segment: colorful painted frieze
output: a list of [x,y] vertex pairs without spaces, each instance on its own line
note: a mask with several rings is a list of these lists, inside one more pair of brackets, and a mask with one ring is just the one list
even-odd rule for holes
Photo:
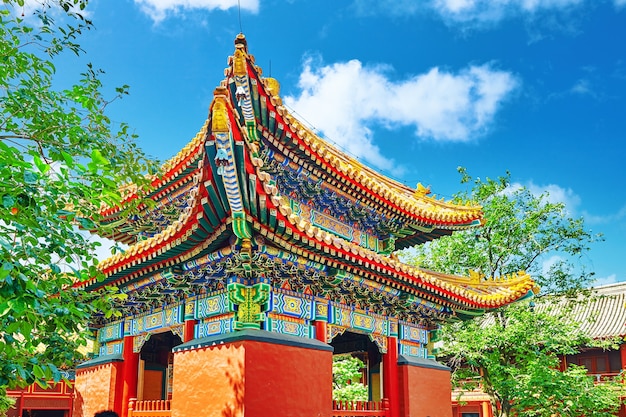
[[100,345],[98,353],[98,356],[117,355],[121,355],[123,351],[123,343],[124,342],[121,341],[117,342],[113,342]]
[[177,305],[158,310],[158,311],[147,314],[137,317],[132,320],[131,331],[132,335],[137,335],[141,333],[165,328],[169,328],[184,323],[184,316],[183,312],[184,306],[183,304],[177,304]]
[[419,343],[415,343],[404,340],[400,340],[399,343],[399,354],[404,356],[408,356],[420,358],[428,358],[428,351],[426,347]]
[[195,304],[195,308],[194,319],[201,319],[208,318],[228,313],[229,311],[229,304],[228,295],[226,291],[221,292],[221,293],[209,295],[203,298],[198,299]]
[[399,337],[401,340],[405,340],[425,345],[428,343],[428,330],[411,325],[407,323],[400,323],[399,328]]
[[202,320],[196,324],[194,334],[195,338],[200,338],[233,332],[234,328],[234,320],[235,316],[233,312],[225,315]]
[[368,234],[330,215],[314,209],[305,204],[289,198],[289,204],[294,213],[310,222],[311,224],[345,239],[352,243],[371,250],[378,252],[381,245],[378,239],[374,236]]
[[124,332],[124,321],[112,323],[101,328],[98,332],[98,341],[103,344],[110,341],[122,339],[124,335],[123,330]]
[[272,301],[270,309],[273,313],[281,314],[286,316],[308,320],[313,320],[315,317],[314,310],[315,300],[311,297],[306,298],[295,295],[295,293],[288,294],[283,292],[273,291],[272,294]]
[[292,320],[272,314],[269,314],[266,323],[266,329],[273,332],[306,338],[315,338],[315,329],[307,321],[301,320]]
[[354,310],[331,302],[331,310],[329,323],[343,327],[362,331],[368,333],[377,334],[386,336],[389,335],[388,322],[385,317],[369,312]]

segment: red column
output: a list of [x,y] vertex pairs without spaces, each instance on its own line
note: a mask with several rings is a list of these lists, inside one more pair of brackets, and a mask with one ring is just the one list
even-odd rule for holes
[[382,355],[383,375],[383,396],[389,399],[390,411],[389,417],[399,417],[399,407],[398,364],[398,346],[396,337],[387,337],[387,353]]
[[127,417],[129,399],[137,397],[138,367],[140,353],[133,353],[134,336],[125,336],[123,350],[122,381],[121,409],[117,410],[121,417]]
[[620,347],[620,352],[621,366],[621,370],[626,370],[626,344],[621,344]]
[[18,417],[22,417],[23,413],[23,405],[24,393],[24,389],[22,389],[20,394],[20,398],[17,401],[19,404],[17,408],[18,408]]
[[327,338],[327,322],[319,320],[317,320],[313,323],[315,324],[316,334],[316,339],[324,343],[328,343]]
[[493,417],[492,414],[493,414],[492,411],[491,403],[488,401],[483,401],[481,405],[482,411],[482,417]]
[[195,333],[194,335],[196,321],[192,319],[189,319],[184,321],[184,341],[182,342],[188,342],[194,339],[195,337]]

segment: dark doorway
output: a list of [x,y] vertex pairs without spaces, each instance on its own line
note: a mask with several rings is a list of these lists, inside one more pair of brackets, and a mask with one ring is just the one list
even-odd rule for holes
[[172,348],[182,343],[179,336],[168,331],[163,333],[153,334],[144,344],[140,352],[139,380],[138,387],[138,395],[141,400],[158,400],[171,399],[173,364],[173,357]]

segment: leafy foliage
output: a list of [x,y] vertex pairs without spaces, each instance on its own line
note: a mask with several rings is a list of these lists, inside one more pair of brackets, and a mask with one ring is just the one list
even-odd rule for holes
[[361,369],[366,365],[358,358],[347,355],[337,355],[333,357],[333,400],[360,401],[368,401],[368,391],[366,386],[360,382],[362,376]]
[[[539,416],[567,415],[610,416],[618,408],[621,385],[609,382],[595,386],[593,378],[588,375],[585,368],[572,365],[561,371],[559,355],[577,354],[581,346],[589,346],[594,344],[580,329],[578,324],[570,319],[567,308],[556,311],[551,308],[551,301],[540,300],[541,308],[530,308],[528,303],[520,303],[488,316],[485,320],[478,319],[449,326],[443,333],[444,347],[441,352],[455,370],[453,378],[455,385],[467,390],[475,388],[480,381],[482,389],[493,399],[494,415],[506,416],[510,415]],[[497,410],[495,404],[501,404]]]
[[[474,180],[472,191],[457,196],[458,201],[471,200],[483,205],[485,224],[480,230],[456,233],[404,254],[412,263],[443,272],[465,275],[471,270],[477,271],[485,281],[522,270],[529,272],[541,287],[544,294],[551,294],[537,299],[537,304],[522,302],[499,309],[475,320],[447,325],[442,329],[443,348],[439,352],[454,369],[453,379],[457,387],[471,389],[478,384],[489,395],[495,416],[610,416],[619,404],[617,385],[610,383],[596,385],[583,367],[571,366],[560,372],[559,355],[574,354],[582,347],[595,343],[582,333],[579,324],[572,320],[568,308],[562,308],[590,295],[582,290],[590,284],[593,276],[577,263],[591,244],[601,238],[586,230],[582,219],[571,219],[562,203],[551,202],[548,194],[535,195],[524,187],[511,185],[509,174],[496,180]],[[466,172],[461,168],[464,183],[471,181]],[[543,263],[552,259],[549,268]],[[561,308],[554,308],[560,302]]]
[[[586,271],[582,261],[591,244],[602,239],[602,235],[595,235],[585,229],[583,218],[574,219],[570,217],[563,202],[552,202],[548,193],[534,195],[528,188],[510,184],[510,174],[497,179],[474,180],[472,189],[455,197],[456,202],[473,201],[483,206],[485,225],[479,229],[472,231],[458,232],[451,236],[442,238],[416,249],[416,253],[407,255],[416,264],[439,271],[467,276],[468,270],[476,270],[489,279],[526,270],[540,286],[543,293],[573,291],[588,287],[593,280],[593,272]],[[464,169],[460,169],[463,184],[472,181]],[[552,257],[552,262],[547,264],[548,256]]]
[[[88,65],[77,84],[63,90],[55,90],[55,58],[64,51],[82,53],[76,38],[93,25],[80,14],[87,2],[82,0],[41,1],[34,16],[21,17],[24,0],[4,0],[0,10],[0,172],[0,342],[0,397],[4,396],[7,388],[23,387],[36,382],[57,381],[61,378],[60,367],[72,367],[76,362],[78,348],[85,346],[89,332],[84,326],[92,313],[102,311],[111,316],[111,298],[120,297],[113,288],[104,293],[87,294],[72,287],[77,282],[99,276],[94,251],[97,243],[90,241],[80,229],[93,230],[98,223],[101,204],[116,206],[123,197],[117,187],[130,182],[138,184],[137,194],[148,182],[144,174],[156,166],[138,148],[126,125],[114,126],[103,111],[112,100],[106,100],[102,92],[101,72]],[[125,86],[115,90],[114,99],[128,93]]]

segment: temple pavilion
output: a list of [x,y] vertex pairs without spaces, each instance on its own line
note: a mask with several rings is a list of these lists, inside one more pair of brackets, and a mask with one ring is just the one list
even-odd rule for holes
[[[459,231],[481,226],[481,207],[458,205],[431,197],[429,190],[419,185],[415,190],[386,177],[332,146],[295,118],[282,104],[277,80],[263,76],[248,48],[245,37],[239,34],[222,83],[215,88],[209,114],[198,134],[164,165],[149,197],[155,202],[127,218],[123,206],[103,209],[104,223],[115,226],[109,237],[130,247],[99,264],[106,279],[78,284],[88,292],[113,284],[128,296],[120,307],[123,318],[94,317],[90,324],[97,333],[96,356],[76,368],[74,417],[91,417],[96,410],[113,409],[123,416],[195,417],[200,416],[415,416],[452,416],[449,369],[433,361],[432,350],[439,323],[468,318],[528,296],[536,285],[525,272],[488,282],[477,275],[465,277],[447,275],[403,264],[394,255],[395,250],[411,247]],[[336,354],[350,354],[364,359],[363,379],[367,384],[371,402],[357,407],[379,409],[348,414],[339,410],[353,405],[332,402],[332,360]]]

